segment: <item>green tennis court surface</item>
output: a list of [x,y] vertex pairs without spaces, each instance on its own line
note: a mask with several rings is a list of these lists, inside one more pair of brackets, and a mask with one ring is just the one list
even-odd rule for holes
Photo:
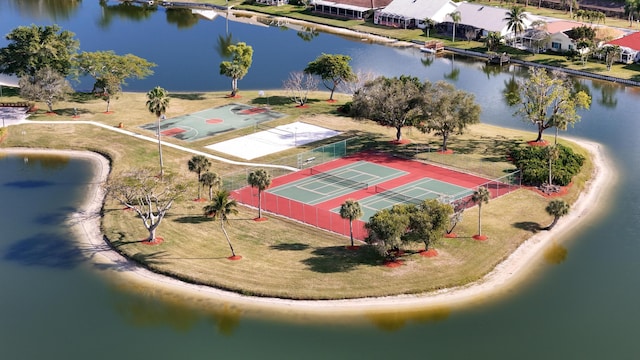
[[[429,199],[446,200],[447,203],[472,195],[474,190],[452,184],[433,179],[425,178],[404,185],[392,188],[386,188],[382,186],[375,185],[373,189],[375,194],[358,200],[363,210],[363,214],[362,219],[368,219],[380,210],[390,208],[394,205],[399,204],[419,204],[423,201]],[[339,207],[330,210],[339,214]]]
[[291,182],[268,190],[268,192],[279,196],[312,205],[320,203],[344,195],[357,191],[367,189],[370,187],[398,177],[408,173],[388,167],[364,161],[359,161],[344,166],[325,171],[321,171],[314,168],[307,169],[308,176],[303,179]]
[[[218,107],[167,119],[161,120],[160,125],[160,133],[164,136],[168,136],[187,141],[194,141],[232,130],[254,126],[259,123],[265,122],[286,116],[286,114],[276,112],[266,108],[234,103]],[[157,123],[154,122],[140,126],[144,129],[157,132]]]

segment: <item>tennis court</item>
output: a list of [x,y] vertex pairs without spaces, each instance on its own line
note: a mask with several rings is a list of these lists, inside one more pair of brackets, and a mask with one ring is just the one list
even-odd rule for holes
[[[262,209],[321,228],[348,236],[350,231],[349,221],[341,218],[339,214],[340,206],[348,199],[356,200],[361,205],[364,214],[360,219],[353,222],[354,237],[361,240],[368,236],[364,225],[375,212],[397,205],[410,203],[418,204],[427,199],[437,199],[446,203],[451,203],[457,200],[467,200],[479,186],[485,186],[490,192],[493,199],[519,188],[518,176],[514,174],[509,174],[496,180],[432,164],[395,157],[385,153],[365,151],[274,178],[271,187],[262,193]],[[258,191],[248,185],[232,191],[233,197],[240,202],[257,208],[258,202]]]
[[316,168],[310,168],[303,171],[307,175],[303,178],[268,190],[268,192],[278,196],[313,205],[360,190],[369,190],[370,187],[401,176],[406,175],[406,172],[380,165],[363,161],[359,161],[354,163],[346,165],[326,171]]
[[[435,199],[447,203],[472,195],[474,190],[437,180],[426,178],[422,179],[392,188],[387,188],[381,185],[375,185],[373,189],[375,194],[361,199],[359,202],[363,211],[362,219],[368,219],[377,212],[383,209],[387,209],[397,204],[412,204],[417,205],[428,199]],[[336,207],[330,211],[338,213],[340,208]]]
[[[167,119],[160,120],[160,132],[163,136],[167,136],[186,141],[195,141],[229,131],[254,126],[260,123],[269,121],[284,117],[286,114],[276,112],[266,108],[253,106],[244,104],[233,103],[218,107]],[[144,129],[157,132],[157,123],[150,123],[140,126]]]

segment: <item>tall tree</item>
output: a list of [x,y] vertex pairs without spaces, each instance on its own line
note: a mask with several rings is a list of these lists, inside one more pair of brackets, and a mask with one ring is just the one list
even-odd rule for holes
[[112,51],[98,51],[96,52],[82,52],[76,57],[74,71],[76,75],[86,75],[90,76],[95,80],[94,87],[94,92],[97,91],[107,103],[107,112],[109,112],[111,98],[116,97],[122,90],[122,86],[126,84],[126,80],[131,78],[142,79],[153,74],[152,68],[157,65],[137,56],[130,54],[122,55],[117,55]]
[[402,243],[402,237],[406,232],[409,225],[409,217],[407,216],[406,205],[395,205],[390,209],[384,209],[377,212],[373,215],[365,225],[365,227],[368,231],[367,243],[371,244],[376,247],[380,254],[387,257],[395,258],[393,250],[398,250]]
[[156,238],[156,231],[161,222],[176,200],[180,199],[184,193],[186,188],[182,183],[175,181],[171,176],[164,179],[159,179],[151,169],[134,169],[127,172],[112,175],[106,185],[107,194],[112,198],[116,200],[127,208],[135,211],[143,223],[149,234],[146,241],[153,242]]
[[473,237],[479,239],[485,239],[487,238],[482,234],[481,219],[482,203],[488,203],[489,199],[490,199],[491,195],[488,189],[483,186],[481,186],[476,189],[472,195],[471,199],[474,203],[478,205],[478,234]]
[[517,39],[518,35],[524,31],[525,27],[525,22],[528,18],[524,7],[518,6],[513,6],[506,14],[505,18],[502,19],[507,22],[507,29],[514,32],[514,44]]
[[548,214],[554,217],[553,222],[544,229],[547,230],[551,230],[557,223],[560,217],[567,215],[570,209],[570,205],[563,200],[559,199],[556,199],[549,202],[545,209]]
[[271,175],[264,169],[256,169],[248,174],[247,183],[252,187],[258,189],[258,219],[262,219],[262,214],[261,210],[262,206],[262,192],[268,188],[272,184],[272,179]]
[[353,228],[353,221],[358,219],[363,216],[363,212],[358,200],[348,199],[341,205],[339,212],[341,218],[350,220],[349,221],[350,237],[351,247],[354,247]]
[[156,86],[154,89],[150,90],[147,94],[147,99],[146,104],[147,108],[150,112],[156,116],[157,124],[157,133],[158,145],[160,168],[160,177],[164,176],[163,158],[161,141],[161,137],[160,124],[162,116],[166,113],[170,100],[168,92],[160,86]]
[[608,71],[610,71],[615,61],[619,60],[622,52],[622,49],[617,45],[608,45],[600,48],[598,53],[604,58],[606,66]]
[[232,254],[232,258],[237,258],[233,247],[227,232],[224,226],[229,220],[229,216],[234,215],[238,213],[236,200],[230,197],[230,193],[226,190],[219,190],[215,192],[212,202],[203,208],[204,215],[212,217],[215,220],[219,219],[221,227],[230,248]]
[[20,77],[25,75],[34,76],[39,69],[48,68],[64,77],[70,74],[72,67],[72,60],[79,47],[79,41],[74,38],[75,34],[69,31],[63,30],[57,25],[43,26],[33,25],[29,26],[20,26],[14,29],[5,37],[9,44],[5,47],[0,49],[0,73],[14,74]]
[[64,100],[73,90],[69,82],[65,79],[63,75],[48,67],[40,68],[34,75],[24,75],[19,79],[20,92],[20,96],[28,100],[44,102],[47,106],[49,112],[53,112],[53,105],[60,100]]
[[488,51],[496,51],[500,45],[503,39],[503,37],[499,32],[493,31],[488,33],[484,40],[485,44],[487,47]]
[[516,113],[522,116],[524,121],[533,123],[537,126],[538,134],[536,142],[542,141],[543,132],[547,129],[562,124],[572,125],[581,119],[576,110],[577,108],[588,109],[592,98],[584,91],[573,92],[573,87],[564,77],[557,74],[551,77],[544,68],[530,67],[528,79],[518,82],[520,104]]
[[444,204],[435,199],[428,199],[418,205],[408,208],[409,225],[403,239],[404,242],[423,242],[425,246],[425,251],[429,250],[429,246],[437,241],[446,230],[449,224],[450,218],[453,213],[453,207],[448,204]]
[[200,183],[208,188],[209,200],[213,200],[213,189],[219,189],[222,185],[222,179],[218,174],[213,172],[207,171],[201,175],[200,179]]
[[232,91],[230,95],[232,97],[236,97],[238,90],[238,81],[242,79],[247,73],[252,64],[253,51],[252,47],[243,42],[232,45],[228,45],[227,49],[230,55],[231,59],[230,61],[222,61],[220,64],[220,74],[232,78]]
[[625,0],[624,8],[625,14],[627,14],[629,22],[629,27],[633,27],[634,18],[640,11],[640,0]]
[[324,53],[308,64],[304,71],[305,73],[313,75],[319,76],[323,82],[323,84],[327,89],[331,91],[329,101],[333,101],[333,96],[336,89],[343,81],[351,81],[356,77],[349,63],[351,60],[351,56],[336,54],[324,54]]
[[427,38],[429,38],[430,34],[430,29],[434,27],[435,27],[436,22],[433,20],[429,18],[425,18],[424,20],[425,26],[424,31]]
[[381,76],[372,81],[367,83],[354,94],[351,106],[352,116],[356,118],[362,118],[369,119],[383,126],[390,126],[396,129],[396,141],[400,142],[402,139],[402,128],[405,126],[411,126],[415,124],[421,114],[421,92],[424,86],[416,77],[402,76],[400,77],[388,78]]
[[439,81],[434,85],[426,85],[422,93],[422,120],[415,125],[418,129],[426,133],[433,131],[437,135],[442,137],[442,151],[447,151],[447,142],[451,134],[462,134],[468,125],[479,123],[481,108],[475,101],[474,95],[465,91],[456,89],[452,84],[443,81]]
[[208,171],[211,166],[211,163],[209,159],[203,155],[194,155],[188,162],[188,170],[197,174],[198,190],[198,195],[197,199],[201,199],[201,177],[202,173]]
[[315,90],[317,87],[318,81],[315,77],[300,71],[290,72],[288,80],[283,81],[283,86],[292,100],[299,106],[302,107],[307,103],[309,91]]
[[456,29],[457,25],[461,20],[461,15],[460,11],[455,11],[446,15],[451,18],[451,19],[453,23],[453,29],[452,42],[455,42],[456,34]]

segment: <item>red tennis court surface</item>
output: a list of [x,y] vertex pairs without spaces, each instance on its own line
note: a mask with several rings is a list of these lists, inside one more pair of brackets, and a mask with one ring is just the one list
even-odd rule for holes
[[[379,184],[389,190],[410,183],[419,179],[430,178],[474,190],[480,186],[485,186],[491,192],[491,198],[495,198],[506,194],[520,187],[518,186],[455,170],[421,162],[404,159],[377,152],[362,152],[313,167],[319,171],[328,171],[360,161],[365,161],[386,166],[405,172],[406,174]],[[360,200],[376,194],[374,185],[366,189],[356,189],[352,192],[344,194],[318,204],[312,205],[290,199],[270,193],[269,189],[262,192],[262,209],[269,212],[290,218],[349,237],[349,221],[341,218],[338,213],[330,211],[338,207],[348,199]],[[254,207],[258,206],[258,190],[247,186],[232,192],[232,196],[239,202]],[[273,179],[271,189],[312,176],[309,170],[305,169]],[[361,219],[353,222],[353,230],[354,238],[364,240],[367,235],[364,225],[369,219]]]
[[206,123],[209,124],[219,124],[223,122],[223,120],[221,119],[210,119],[206,120]]

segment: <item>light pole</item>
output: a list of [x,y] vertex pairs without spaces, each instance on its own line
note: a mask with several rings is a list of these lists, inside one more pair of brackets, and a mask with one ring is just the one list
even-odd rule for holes
[[159,151],[160,171],[160,179],[162,179],[164,174],[163,167],[163,161],[162,150],[161,141],[160,122],[162,119],[163,121],[165,117],[164,114],[158,117],[157,125],[157,129],[158,145]]

